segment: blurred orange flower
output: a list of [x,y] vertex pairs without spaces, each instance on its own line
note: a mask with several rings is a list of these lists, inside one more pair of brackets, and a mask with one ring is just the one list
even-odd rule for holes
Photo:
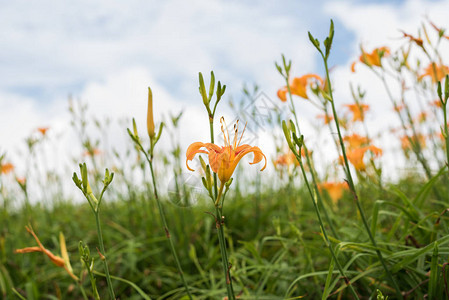
[[424,73],[419,76],[417,80],[421,80],[425,77],[430,76],[432,80],[432,82],[436,83],[437,81],[441,81],[448,73],[449,75],[449,67],[445,65],[438,65],[435,63],[431,63],[424,69]]
[[442,34],[444,33],[445,29],[437,27],[433,22],[429,21],[430,24],[441,36],[442,37],[449,40],[449,36],[447,35]]
[[322,114],[318,115],[317,114],[316,118],[323,119],[325,124],[327,125],[328,124],[334,119],[333,116],[329,115]]
[[365,104],[345,104],[344,106],[348,107],[350,111],[351,111],[353,115],[353,119],[352,120],[353,122],[360,121],[364,121],[365,112],[369,110],[369,105]]
[[287,166],[287,167],[291,165],[299,165],[299,163],[296,158],[294,154],[291,152],[290,152],[283,154],[279,155],[275,161],[273,161],[273,163],[275,167],[280,166]]
[[337,183],[339,182],[325,182],[319,184],[318,187],[321,190],[319,191],[326,190],[333,203],[335,204],[342,198],[344,190],[348,190],[349,189],[347,183],[343,182]]
[[[372,151],[373,155],[378,156],[382,155],[382,149],[379,148],[372,145],[363,147],[351,150],[347,152],[347,157],[356,170],[361,171],[362,171],[366,170],[366,166],[363,160],[364,156],[367,151]],[[343,160],[342,158],[341,156],[341,160]]]
[[36,131],[39,131],[44,137],[49,129],[49,127],[40,127],[36,129],[38,130]]
[[[292,94],[303,98],[308,99],[307,91],[307,87],[314,83],[320,86],[324,87],[324,80],[319,76],[315,74],[307,74],[300,77],[295,77],[289,82],[291,93]],[[283,102],[287,101],[287,95],[288,91],[287,86],[285,86],[278,90],[277,95]]]
[[354,133],[354,134],[347,136],[346,135],[343,139],[346,143],[347,141],[348,149],[354,149],[359,148],[369,143],[370,142],[368,138],[367,137],[363,137],[359,135]]
[[423,40],[421,38],[417,38],[412,35],[407,33],[403,31],[400,31],[403,33],[403,37],[406,38],[407,38],[411,41],[417,44],[418,46],[423,47]]
[[422,123],[426,121],[427,119],[428,113],[426,112],[421,112],[417,117],[417,121],[420,123]]
[[[361,49],[362,53],[359,58],[359,61],[366,65],[370,67],[375,66],[381,67],[382,66],[381,61],[382,58],[388,56],[390,53],[390,49],[387,47],[381,47],[375,49],[370,53],[365,52],[363,48]],[[355,64],[358,62],[356,61],[351,64],[351,71],[355,73]]]
[[398,112],[398,113],[404,109],[404,105],[397,105],[392,109],[397,112]]
[[83,156],[96,156],[101,154],[102,152],[102,151],[96,148],[92,149],[91,151],[87,150],[83,153]]
[[[264,159],[265,163],[261,170],[262,172],[265,168],[267,163],[265,155],[262,152],[260,148],[246,144],[240,145],[243,136],[244,130],[238,140],[238,120],[234,127],[234,139],[232,145],[227,129],[225,132],[226,125],[222,116],[221,121],[221,129],[223,133],[225,145],[221,147],[211,143],[196,142],[191,144],[186,151],[186,166],[191,171],[195,171],[189,167],[188,162],[192,160],[196,154],[201,153],[208,154],[210,166],[213,172],[217,174],[222,184],[226,183],[231,177],[237,165],[242,157],[251,152],[254,154],[254,160],[249,164],[255,164]],[[205,148],[207,150],[202,150],[201,148]]]
[[431,104],[436,107],[441,108],[442,108],[443,105],[442,102],[438,99],[433,101],[432,102]]
[[426,140],[424,135],[420,134],[416,134],[418,135],[412,137],[406,136],[401,137],[401,146],[404,151],[407,151],[413,149],[412,146],[411,141],[414,143],[419,143],[419,145],[423,148],[425,148],[426,144]]
[[13,171],[14,169],[14,165],[10,163],[6,163],[4,164],[0,164],[0,174],[7,174]]

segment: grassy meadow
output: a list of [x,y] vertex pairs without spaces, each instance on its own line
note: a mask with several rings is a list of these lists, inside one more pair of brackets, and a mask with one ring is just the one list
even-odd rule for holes
[[[172,115],[163,122],[161,116],[153,115],[153,106],[158,105],[157,91],[148,90],[148,99],[142,99],[142,109],[148,108],[146,128],[137,128],[135,121],[120,125],[130,134],[125,154],[117,152],[105,153],[104,140],[93,137],[89,129],[93,126],[99,133],[108,131],[108,122],[94,122],[88,118],[88,107],[80,101],[70,101],[71,127],[76,133],[84,155],[75,159],[72,179],[46,168],[45,159],[51,159],[45,150],[51,128],[38,128],[26,142],[28,151],[21,154],[27,170],[25,174],[18,173],[8,153],[0,153],[0,299],[353,299],[445,299],[449,297],[448,277],[449,253],[449,131],[446,111],[449,94],[449,70],[439,49],[449,38],[445,31],[428,20],[415,33],[403,33],[403,45],[397,49],[382,47],[366,50],[362,46],[360,56],[353,59],[352,72],[368,67],[373,80],[382,84],[399,126],[391,132],[377,132],[366,124],[366,115],[370,113],[370,95],[364,92],[364,87],[352,87],[352,103],[344,103],[333,96],[332,75],[329,71],[334,31],[332,21],[328,37],[318,39],[309,33],[310,42],[322,59],[325,74],[300,74],[283,55],[272,69],[284,80],[276,99],[284,111],[274,111],[272,143],[276,143],[277,155],[271,158],[263,152],[265,142],[245,144],[245,123],[227,124],[219,112],[226,104],[226,86],[216,79],[214,73],[199,76],[199,101],[204,104],[204,114],[209,117],[210,140],[195,141],[184,151],[177,142],[181,115]],[[303,131],[301,106],[315,105],[320,118],[314,120],[328,138],[337,159],[328,166],[321,166],[318,145],[309,142],[315,133]],[[393,180],[384,173],[393,171],[382,166],[382,157],[388,147],[380,142],[385,134],[399,142],[396,155],[405,161],[410,170]],[[171,149],[161,149],[160,136],[169,136],[173,142]],[[191,185],[183,174],[194,169],[199,181]],[[69,183],[77,187],[77,195],[67,195],[62,188]],[[168,194],[160,188],[171,177],[172,190]],[[270,167],[275,171],[269,174],[264,169]],[[232,105],[236,113],[242,108]]]

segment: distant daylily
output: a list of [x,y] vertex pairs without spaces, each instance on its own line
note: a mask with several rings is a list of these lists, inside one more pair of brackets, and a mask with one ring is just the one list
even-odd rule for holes
[[299,165],[299,163],[296,158],[293,152],[290,151],[290,152],[283,154],[279,155],[273,162],[273,163],[275,167],[282,166],[287,166],[287,167],[291,165]]
[[323,119],[325,124],[327,125],[328,124],[334,119],[332,115],[320,114],[316,116],[316,118],[321,119]]
[[13,171],[14,169],[14,165],[10,163],[1,164],[0,162],[0,174],[7,174]]
[[223,146],[219,146],[212,143],[208,143],[196,142],[191,144],[188,148],[186,154],[186,166],[191,171],[195,171],[189,167],[188,162],[192,160],[196,154],[201,153],[208,154],[209,158],[209,163],[212,171],[218,175],[218,177],[222,184],[226,183],[231,177],[237,165],[242,157],[249,153],[254,153],[254,160],[249,164],[255,164],[264,159],[265,163],[261,170],[262,172],[265,168],[267,163],[265,155],[262,153],[261,149],[255,146],[251,146],[246,144],[240,145],[243,136],[244,130],[238,140],[238,120],[234,127],[234,139],[232,144],[223,118],[222,116],[221,121],[221,129],[223,133],[225,145]]
[[431,63],[424,69],[424,73],[419,76],[417,80],[422,80],[423,78],[429,76],[433,80],[431,81],[435,83],[442,80],[448,73],[449,75],[449,67],[445,65],[438,65],[435,63]]
[[346,136],[342,139],[348,144],[348,149],[355,149],[364,146],[370,142],[368,138],[367,137],[363,137],[359,135],[354,133],[354,134]]
[[349,188],[346,182],[323,182],[318,185],[319,190],[326,190],[333,203],[335,204],[342,198],[344,190],[348,190]]
[[49,127],[40,127],[36,129],[38,130],[36,131],[39,131],[44,137],[49,129]]
[[[301,97],[308,100],[307,88],[310,84],[314,82],[320,86],[324,86],[324,80],[319,76],[315,74],[307,74],[300,77],[295,77],[291,79],[289,83],[291,92],[291,94]],[[277,94],[281,101],[287,101],[287,95],[288,91],[287,86],[285,86],[278,90]]]
[[[390,55],[390,51],[388,47],[381,47],[375,49],[370,53],[365,52],[362,47],[362,50],[361,48],[362,53],[359,58],[359,61],[366,65],[370,67],[375,66],[381,67],[382,66],[381,59],[386,56]],[[351,71],[355,73],[355,65],[357,61],[352,63],[351,67]]]
[[348,107],[348,108],[352,113],[353,114],[353,118],[352,120],[353,122],[358,121],[364,121],[365,112],[369,110],[369,105],[365,104],[346,104],[343,106]]
[[382,153],[382,149],[372,145],[368,146],[366,146],[355,149],[347,152],[347,157],[349,161],[354,167],[357,171],[364,171],[366,170],[366,166],[364,162],[364,156],[367,151],[373,152],[371,153],[376,156],[380,156]]

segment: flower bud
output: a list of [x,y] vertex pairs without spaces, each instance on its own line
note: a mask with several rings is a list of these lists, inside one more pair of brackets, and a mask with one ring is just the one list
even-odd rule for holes
[[155,128],[153,116],[153,102],[152,92],[150,87],[148,87],[148,102],[147,121],[147,128],[150,139],[154,139],[153,138],[155,135]]

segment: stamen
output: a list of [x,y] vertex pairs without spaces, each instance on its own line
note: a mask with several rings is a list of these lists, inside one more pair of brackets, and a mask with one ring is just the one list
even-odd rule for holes
[[234,125],[234,140],[233,144],[234,150],[237,146],[238,130],[238,124],[239,120],[238,119]]
[[[223,134],[225,146],[230,146],[230,142],[229,133],[227,128],[226,123],[223,116],[220,119],[221,126],[221,130]],[[225,127],[226,129],[226,133],[225,132]],[[227,133],[227,136],[226,134]]]
[[247,121],[245,124],[245,126],[243,130],[240,138],[238,142],[237,146],[241,144],[240,143],[243,137],[243,135],[245,131],[247,125]]

